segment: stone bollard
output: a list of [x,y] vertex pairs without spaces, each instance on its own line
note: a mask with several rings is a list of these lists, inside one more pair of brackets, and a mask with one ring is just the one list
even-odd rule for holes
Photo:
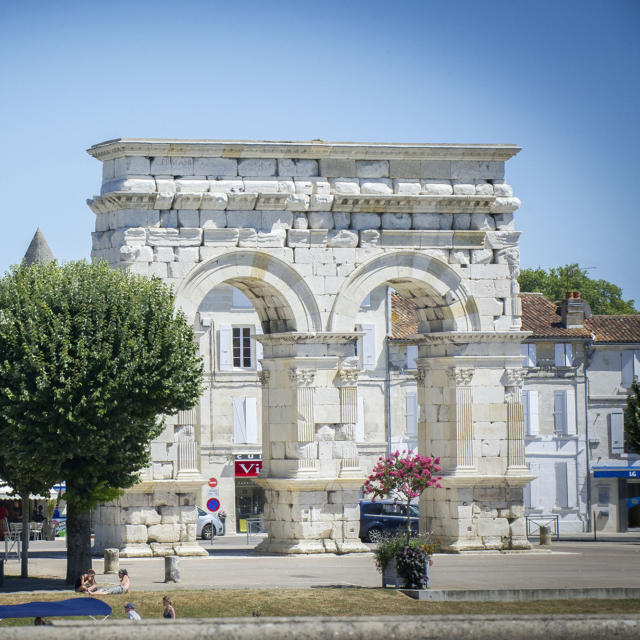
[[119,572],[119,549],[115,548],[104,548],[104,574],[111,574]]
[[552,541],[551,537],[550,527],[546,526],[539,526],[540,545],[550,546]]
[[4,586],[4,559],[0,559],[0,587]]
[[179,556],[165,556],[165,582],[172,582],[176,583],[180,581]]

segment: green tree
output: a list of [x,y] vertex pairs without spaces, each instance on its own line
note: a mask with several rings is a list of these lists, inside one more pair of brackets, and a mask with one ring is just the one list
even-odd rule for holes
[[138,471],[149,463],[149,443],[163,431],[162,415],[193,407],[201,393],[202,367],[193,333],[181,312],[175,312],[173,293],[160,281],[113,270],[105,263],[74,262],[60,266],[55,263],[16,266],[0,280],[0,435],[2,468],[7,469],[20,465],[38,472],[38,482],[67,481],[67,583],[91,566],[89,515],[92,508],[121,494],[122,490],[137,483]]
[[617,286],[603,279],[595,280],[589,277],[586,269],[581,268],[577,263],[547,270],[539,267],[535,269],[522,269],[518,281],[522,292],[540,292],[553,302],[560,303],[565,297],[567,291],[580,291],[582,298],[589,303],[592,313],[609,315],[624,314],[637,314],[633,300],[623,300],[622,295],[622,290]]
[[627,401],[627,405],[624,414],[624,424],[626,444],[627,450],[633,453],[640,454],[640,383],[636,377],[632,383]]

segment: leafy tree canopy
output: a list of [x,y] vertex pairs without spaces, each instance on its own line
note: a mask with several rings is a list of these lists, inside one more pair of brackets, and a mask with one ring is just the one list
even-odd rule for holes
[[27,476],[33,474],[35,489],[55,481],[66,480],[68,505],[74,512],[86,512],[100,502],[110,500],[137,481],[139,470],[149,463],[149,442],[163,431],[161,415],[191,408],[200,396],[203,370],[193,332],[181,312],[175,312],[173,293],[160,281],[112,270],[106,263],[73,262],[61,266],[55,263],[16,266],[0,280],[0,472],[10,482],[16,468]]
[[522,269],[518,280],[521,292],[541,292],[551,301],[559,303],[565,298],[567,291],[579,291],[583,299],[590,304],[592,313],[609,315],[622,314],[637,314],[633,300],[623,300],[621,288],[603,279],[595,280],[589,277],[586,269],[581,268],[578,264],[572,264],[546,270],[539,267],[535,269]]
[[626,446],[629,452],[640,454],[640,384],[636,377],[631,386],[624,414],[624,425],[626,441]]

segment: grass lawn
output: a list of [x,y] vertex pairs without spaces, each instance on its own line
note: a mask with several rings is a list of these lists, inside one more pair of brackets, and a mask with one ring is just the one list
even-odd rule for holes
[[[162,618],[162,595],[169,594],[179,618],[206,618],[251,617],[254,611],[263,617],[276,616],[341,616],[487,614],[519,615],[534,614],[619,614],[640,613],[640,599],[626,600],[567,600],[520,602],[427,602],[414,600],[392,589],[368,588],[310,588],[306,589],[231,589],[153,592],[136,591],[129,594],[99,597],[113,608],[112,619],[125,618],[123,604],[133,602],[143,619]],[[20,594],[0,594],[0,605],[64,599],[71,596],[63,593]],[[33,619],[0,620],[0,627],[19,624],[33,624]]]

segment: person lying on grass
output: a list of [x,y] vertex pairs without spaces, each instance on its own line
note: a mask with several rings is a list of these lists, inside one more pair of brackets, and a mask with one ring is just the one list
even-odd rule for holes
[[92,595],[120,594],[129,592],[130,586],[130,580],[126,569],[121,569],[118,573],[120,584],[114,587],[100,589],[89,593]]

